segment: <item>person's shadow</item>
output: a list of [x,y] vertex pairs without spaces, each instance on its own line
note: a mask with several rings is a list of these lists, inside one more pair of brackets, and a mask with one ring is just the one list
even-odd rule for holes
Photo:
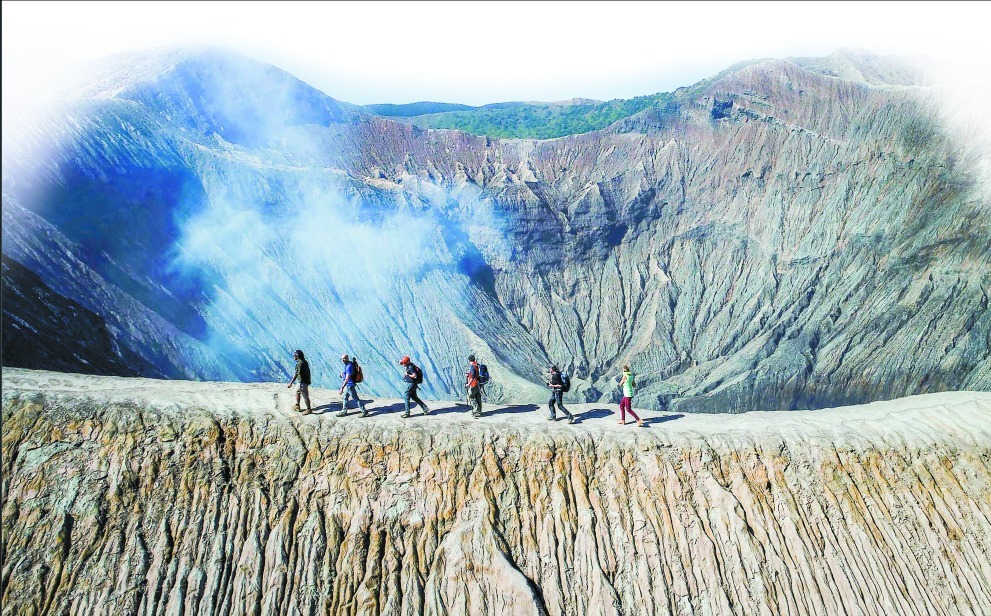
[[492,415],[508,413],[508,414],[532,412],[537,411],[540,407],[536,404],[530,404],[526,405],[514,405],[500,408],[493,410],[490,414]]
[[617,413],[608,409],[601,408],[599,409],[593,409],[576,415],[576,418],[581,421],[607,417]]
[[[371,408],[366,404],[366,408],[368,411],[369,416],[382,415],[395,413],[405,411],[405,403],[394,403],[386,406]],[[413,409],[413,405],[411,405],[411,412]]]
[[[334,401],[332,402],[314,406],[312,409],[312,415],[320,415],[333,412],[337,413],[341,411],[341,401]],[[395,412],[397,405],[394,404],[387,407],[377,408],[373,408],[369,405],[374,401],[370,400],[362,399],[369,416],[384,413]],[[360,408],[350,400],[347,409],[349,415],[355,413],[360,413]],[[400,402],[398,409],[404,408]]]
[[655,424],[659,424],[667,422],[676,420],[684,417],[684,414],[674,414],[659,417],[647,418],[643,421],[645,427],[650,426]]
[[439,415],[453,413],[470,412],[471,407],[466,404],[455,403],[451,406],[448,406],[432,409],[431,415]]

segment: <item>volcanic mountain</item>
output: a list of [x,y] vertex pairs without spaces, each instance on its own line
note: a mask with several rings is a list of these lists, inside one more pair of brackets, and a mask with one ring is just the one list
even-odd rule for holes
[[[305,349],[317,386],[335,386],[342,352],[364,363],[368,393],[398,394],[397,359],[408,354],[425,369],[427,398],[459,398],[464,360],[471,351],[489,365],[494,380],[487,393],[491,402],[542,400],[544,367],[555,362],[574,379],[571,396],[586,402],[614,400],[616,376],[625,363],[640,374],[637,406],[692,412],[817,408],[956,389],[991,390],[991,215],[986,134],[963,127],[945,104],[945,90],[912,60],[841,51],[829,57],[753,60],[657,99],[657,103],[597,131],[551,139],[496,139],[455,130],[422,129],[331,98],[277,68],[219,49],[134,54],[113,59],[42,113],[5,113],[3,133],[3,255],[35,275],[12,280],[23,297],[62,297],[52,305],[84,308],[109,335],[107,365],[124,363],[144,375],[202,380],[287,381],[293,348]],[[54,317],[36,303],[20,302],[3,319],[40,340],[52,340]],[[29,365],[4,352],[4,365]]]

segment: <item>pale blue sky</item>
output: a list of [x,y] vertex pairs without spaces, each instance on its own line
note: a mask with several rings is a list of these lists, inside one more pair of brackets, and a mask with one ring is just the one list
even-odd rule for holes
[[221,45],[283,68],[335,98],[359,104],[429,100],[475,104],[513,100],[556,100],[583,97],[606,100],[667,91],[703,79],[738,61],[762,57],[825,55],[840,47],[863,48],[876,53],[924,54],[967,67],[991,56],[987,25],[991,20],[991,2],[730,2],[678,3],[656,2],[105,2],[3,2],[3,64],[5,101],[10,85],[26,91],[33,83],[53,79],[76,60],[87,60],[122,51],[172,45]]

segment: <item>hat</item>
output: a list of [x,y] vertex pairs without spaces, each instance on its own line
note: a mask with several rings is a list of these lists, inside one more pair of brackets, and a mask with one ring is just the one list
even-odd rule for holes
[[399,362],[400,365],[406,365],[410,363],[410,357],[408,356],[403,356],[401,360]]

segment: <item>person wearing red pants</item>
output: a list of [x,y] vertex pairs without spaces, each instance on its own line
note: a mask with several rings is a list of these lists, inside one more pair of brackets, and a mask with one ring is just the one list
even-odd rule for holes
[[637,421],[637,425],[643,427],[643,421],[636,415],[632,409],[632,399],[636,385],[635,380],[635,376],[631,371],[628,365],[623,365],[623,374],[620,381],[620,386],[623,391],[623,397],[620,404],[620,410],[621,418],[618,423],[625,426],[625,416],[627,412]]

